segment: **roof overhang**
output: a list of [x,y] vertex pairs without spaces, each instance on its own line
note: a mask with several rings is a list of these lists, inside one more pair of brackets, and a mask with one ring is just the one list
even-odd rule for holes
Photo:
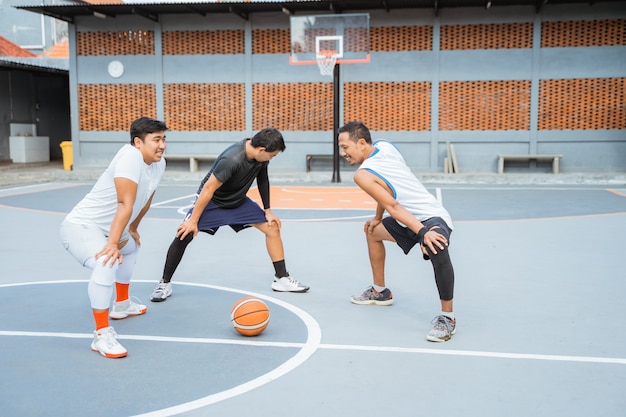
[[29,71],[35,71],[69,75],[69,59],[30,58],[12,57],[6,56],[0,56],[0,68],[8,68],[19,69]]
[[361,12],[367,10],[380,10],[389,11],[399,9],[433,9],[436,14],[439,9],[461,7],[488,8],[506,6],[525,6],[534,7],[538,13],[545,5],[582,4],[592,5],[599,2],[617,2],[621,0],[462,0],[304,0],[300,1],[242,0],[189,1],[185,2],[158,2],[125,0],[124,4],[98,4],[96,0],[90,2],[72,1],[61,3],[57,1],[47,4],[14,6],[17,8],[41,14],[73,23],[77,16],[115,17],[121,15],[135,15],[157,21],[162,14],[235,14],[247,20],[251,13],[280,12],[287,14],[303,14]]

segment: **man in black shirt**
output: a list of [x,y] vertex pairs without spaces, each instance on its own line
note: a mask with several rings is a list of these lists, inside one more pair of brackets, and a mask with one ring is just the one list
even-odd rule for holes
[[[167,255],[162,278],[151,295],[151,301],[158,302],[166,300],[172,293],[171,278],[182,259],[186,247],[200,231],[214,235],[221,226],[227,225],[237,232],[252,226],[265,233],[267,249],[275,270],[275,276],[271,286],[274,291],[287,292],[307,292],[309,288],[290,277],[285,265],[284,252],[280,231],[282,221],[270,210],[270,188],[267,168],[271,159],[286,148],[282,135],[279,131],[273,128],[266,128],[255,134],[253,138],[247,138],[232,145],[221,153],[201,183],[197,193],[196,201],[177,230],[176,236],[170,246]],[[247,193],[255,179],[262,201],[263,209],[248,197]]]

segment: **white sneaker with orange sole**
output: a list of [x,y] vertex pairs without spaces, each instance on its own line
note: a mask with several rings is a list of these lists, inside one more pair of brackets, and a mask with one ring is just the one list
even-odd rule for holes
[[107,327],[94,331],[94,338],[91,344],[91,349],[94,351],[99,353],[103,356],[109,358],[119,358],[127,356],[127,351],[117,340],[117,334],[113,327]]
[[110,312],[109,316],[111,319],[118,320],[133,316],[141,315],[146,313],[147,309],[146,305],[136,303],[130,299],[119,302],[115,302]]

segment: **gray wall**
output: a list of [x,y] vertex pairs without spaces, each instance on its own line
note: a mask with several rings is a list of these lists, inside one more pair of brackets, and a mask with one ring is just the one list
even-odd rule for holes
[[[412,168],[419,172],[442,172],[446,141],[454,142],[461,172],[495,172],[497,153],[559,153],[564,155],[561,172],[626,172],[626,130],[538,131],[537,126],[538,101],[538,81],[544,79],[626,77],[626,47],[553,48],[541,49],[538,43],[541,21],[584,20],[626,18],[626,2],[587,5],[545,6],[538,15],[533,7],[494,7],[489,10],[474,8],[442,9],[436,17],[433,10],[395,10],[388,13],[380,11],[370,12],[370,26],[432,25],[434,29],[434,49],[426,52],[373,52],[370,64],[342,65],[340,71],[341,81],[431,81],[432,87],[431,131],[373,132],[375,137],[383,137],[395,141]],[[120,16],[114,19],[77,18],[75,25],[70,27],[70,43],[74,45],[77,31],[154,30],[156,35],[156,56],[138,56],[71,57],[70,81],[75,167],[105,166],[112,155],[127,139],[127,131],[105,132],[79,131],[76,87],[83,83],[155,83],[157,92],[157,117],[163,118],[162,88],[164,83],[183,82],[216,83],[245,83],[247,92],[246,125],[236,132],[168,132],[168,146],[171,153],[183,148],[187,152],[216,153],[234,141],[253,134],[251,97],[252,85],[258,82],[331,82],[330,78],[320,76],[317,66],[289,66],[288,54],[252,55],[250,46],[251,32],[253,28],[289,28],[289,17],[281,13],[269,14],[251,14],[249,22],[233,15],[164,15],[155,23],[140,17]],[[437,125],[437,82],[453,80],[532,80],[531,127],[529,131],[441,131]],[[442,25],[533,21],[535,33],[534,48],[519,50],[438,51],[438,30]],[[160,33],[169,30],[197,30],[202,29],[245,29],[247,42],[245,55],[207,56],[161,56]],[[286,132],[287,152],[272,161],[273,172],[304,172],[305,155],[309,153],[332,153],[333,132]],[[123,61],[126,73],[116,80],[108,76],[106,68],[112,59]]]

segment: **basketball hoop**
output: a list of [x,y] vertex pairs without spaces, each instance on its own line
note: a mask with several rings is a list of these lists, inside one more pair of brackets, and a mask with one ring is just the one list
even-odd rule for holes
[[334,50],[321,50],[316,54],[318,66],[320,70],[321,75],[326,76],[333,76],[333,71],[336,64],[337,56],[337,52]]

